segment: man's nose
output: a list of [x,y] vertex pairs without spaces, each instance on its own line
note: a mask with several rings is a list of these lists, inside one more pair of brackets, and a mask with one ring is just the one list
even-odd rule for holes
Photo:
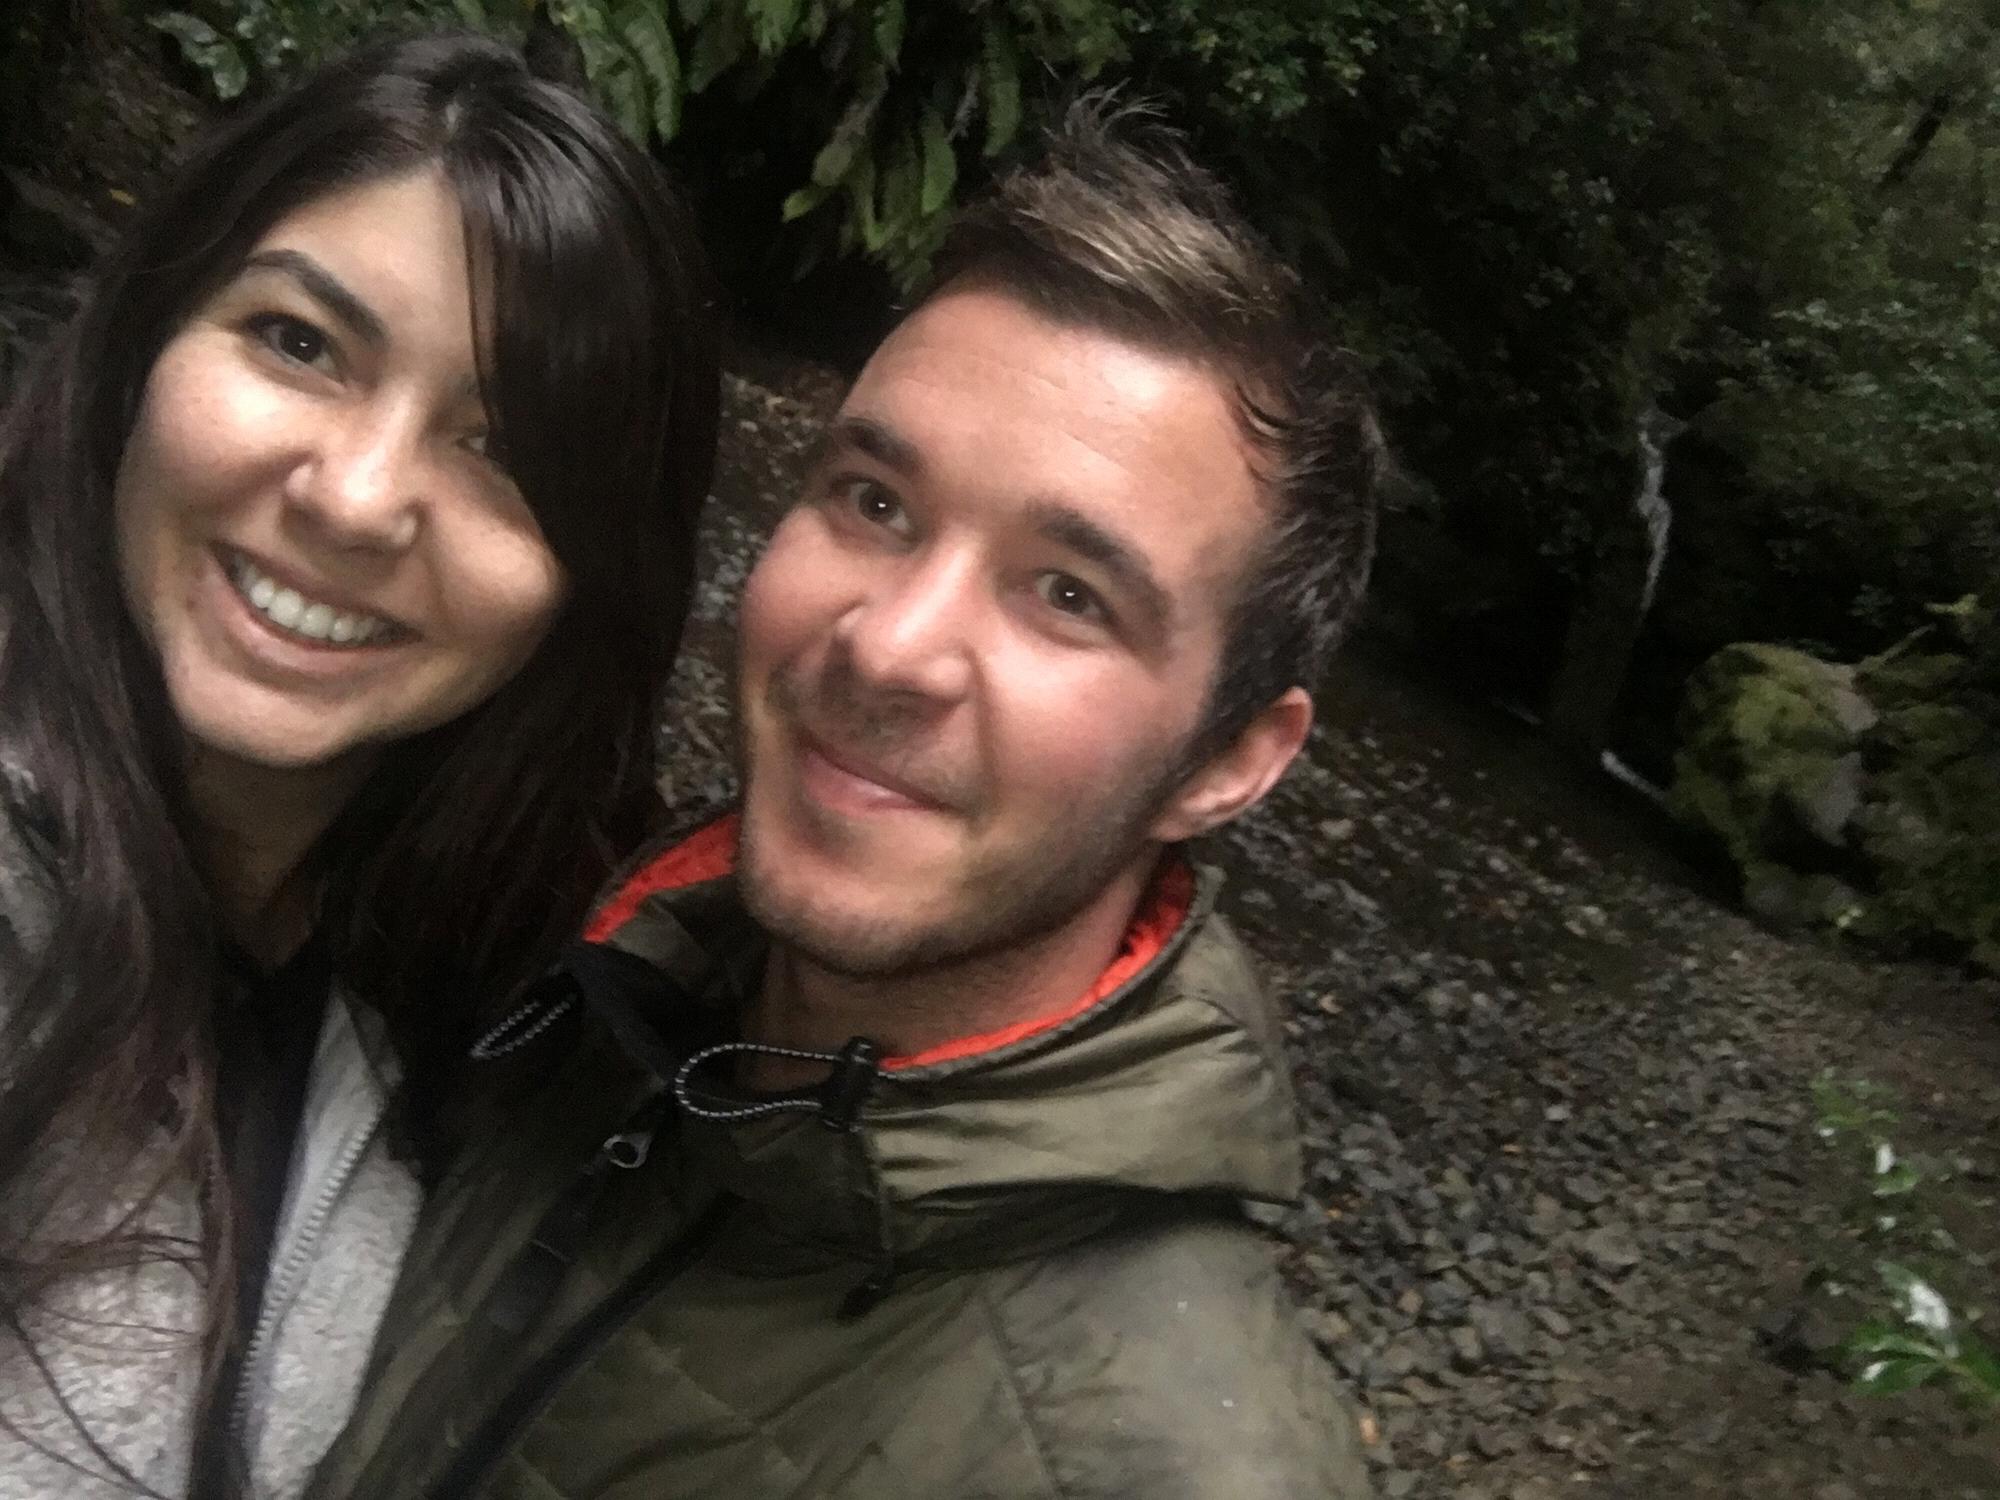
[[428,480],[425,430],[419,414],[396,407],[367,407],[331,416],[288,481],[286,495],[294,511],[333,545],[351,550],[397,552],[409,548],[420,530]]
[[948,703],[964,695],[971,679],[975,637],[982,606],[977,560],[969,556],[941,556],[912,562],[883,579],[839,620],[834,634],[857,677],[870,688]]

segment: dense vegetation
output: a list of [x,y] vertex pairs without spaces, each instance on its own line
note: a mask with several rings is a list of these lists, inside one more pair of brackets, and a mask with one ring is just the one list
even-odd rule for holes
[[[2000,186],[2000,98],[1990,82],[2000,29],[1984,0],[1176,0],[180,0],[39,0],[23,16],[106,7],[149,21],[218,101],[257,92],[302,63],[381,25],[460,20],[504,33],[578,69],[633,133],[658,138],[699,196],[751,312],[783,305],[798,276],[850,278],[793,306],[880,305],[851,292],[855,265],[877,268],[880,294],[919,273],[952,202],[1031,143],[1032,130],[1084,82],[1121,83],[1163,99],[1326,297],[1335,331],[1374,364],[1405,469],[1384,555],[1382,613],[1432,656],[1539,709],[1582,751],[1613,741],[1657,776],[1670,764],[1673,714],[1688,676],[1722,645],[1752,639],[1856,661],[1931,622],[1930,605],[2000,592],[2000,269],[1988,199]],[[1672,527],[1663,573],[1632,535],[1642,422],[1663,437]]]

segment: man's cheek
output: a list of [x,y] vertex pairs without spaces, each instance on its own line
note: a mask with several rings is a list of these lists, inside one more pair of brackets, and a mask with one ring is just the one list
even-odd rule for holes
[[794,655],[818,637],[831,631],[838,617],[837,572],[824,550],[801,547],[780,534],[746,581],[738,619],[743,663],[770,663]]
[[[1052,682],[1028,704],[1018,705],[999,737],[998,752],[1004,764],[1012,767],[1017,784],[1053,800],[1080,799],[1098,795],[1119,782],[1126,768],[1117,750],[1117,737],[1100,732],[1110,723],[1124,722],[1125,711],[1116,692],[1069,699],[1061,687]],[[1071,716],[1050,713],[1050,706],[1062,702],[1092,706]]]

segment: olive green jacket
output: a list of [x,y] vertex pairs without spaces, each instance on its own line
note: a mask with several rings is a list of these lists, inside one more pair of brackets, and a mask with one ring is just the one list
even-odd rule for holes
[[872,1061],[854,1046],[816,1095],[747,1096],[730,1085],[728,1020],[761,969],[763,940],[735,899],[727,822],[641,866],[591,925],[599,944],[497,1050],[517,1079],[427,1208],[356,1416],[310,1493],[381,1500],[480,1495],[519,1500],[1178,1500],[1347,1500],[1367,1494],[1349,1413],[1295,1317],[1240,1199],[1286,1200],[1299,1186],[1299,1151],[1278,1033],[1235,937],[1210,909],[1214,878],[1170,864],[1118,961],[1095,990],[1057,1016],[913,1057]]

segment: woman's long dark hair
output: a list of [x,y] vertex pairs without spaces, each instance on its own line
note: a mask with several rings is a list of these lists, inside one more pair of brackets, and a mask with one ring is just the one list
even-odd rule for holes
[[[179,1252],[207,1273],[211,1355],[227,1334],[228,1235],[175,1249],[137,1235],[146,1204],[171,1180],[200,1182],[211,1225],[230,1216],[212,1116],[217,920],[190,852],[178,730],[159,673],[122,603],[114,558],[112,488],[149,372],[163,345],[279,219],[334,190],[426,167],[440,169],[464,212],[484,388],[498,450],[567,573],[568,596],[534,657],[494,698],[454,723],[397,746],[312,853],[328,892],[321,914],[340,975],[387,1015],[415,1101],[448,1096],[469,1034],[547,962],[652,804],[652,720],[690,598],[695,523],[713,462],[719,384],[713,302],[692,229],[649,158],[578,97],[534,77],[506,47],[472,36],[397,41],[358,53],[229,123],[163,186],[89,283],[78,314],[43,356],[0,432],[0,753],[33,786],[57,864],[56,920],[26,986],[6,996],[0,1031],[0,1311],[16,1320],[58,1276],[105,1261]],[[95,1214],[135,1185],[140,1199],[117,1227],[50,1237],[45,1226]],[[163,1158],[141,1150],[166,1121],[174,1142]]]

